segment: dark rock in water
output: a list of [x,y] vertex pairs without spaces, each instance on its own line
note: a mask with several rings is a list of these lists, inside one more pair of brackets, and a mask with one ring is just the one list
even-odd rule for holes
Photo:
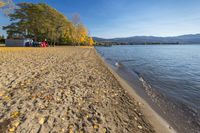
[[119,68],[123,66],[122,65],[120,62],[117,62],[116,61],[115,66]]

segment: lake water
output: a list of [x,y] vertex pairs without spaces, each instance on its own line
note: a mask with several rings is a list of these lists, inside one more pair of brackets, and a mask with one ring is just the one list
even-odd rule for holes
[[[97,51],[102,55],[105,60],[117,70],[121,69],[124,73],[124,75],[132,75],[142,87],[138,88],[145,91],[147,96],[152,100],[148,102],[153,103],[158,112],[176,129],[180,132],[189,132],[200,133],[200,45],[131,45],[125,46],[100,47],[96,47]],[[132,80],[129,77],[129,82],[136,82]]]

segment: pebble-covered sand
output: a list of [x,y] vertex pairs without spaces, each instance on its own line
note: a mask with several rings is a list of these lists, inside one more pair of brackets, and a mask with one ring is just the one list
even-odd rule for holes
[[42,48],[6,48],[0,47],[0,133],[8,132],[27,133],[60,133],[64,132],[69,133],[96,133],[151,133],[155,131],[140,111],[140,104],[133,99],[128,94],[120,85],[101,60],[97,56],[94,48],[68,47]]

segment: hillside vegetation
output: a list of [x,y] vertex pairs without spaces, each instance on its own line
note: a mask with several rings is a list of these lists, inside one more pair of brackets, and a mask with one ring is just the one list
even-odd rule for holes
[[95,37],[92,38],[97,42],[101,44],[103,43],[104,44],[121,45],[131,44],[135,45],[133,44],[200,44],[200,34],[188,34],[186,35],[177,36],[165,37],[147,36],[137,36],[121,38],[117,38],[107,39]]

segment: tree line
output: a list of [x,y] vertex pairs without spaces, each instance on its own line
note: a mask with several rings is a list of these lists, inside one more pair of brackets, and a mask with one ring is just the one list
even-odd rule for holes
[[0,44],[4,44],[5,42],[5,38],[2,34],[2,37],[0,34]]
[[14,12],[8,15],[12,23],[9,25],[2,28],[7,31],[8,38],[31,38],[35,41],[42,41],[46,40],[52,45],[60,44],[65,45],[93,45],[94,43],[93,39],[89,35],[87,28],[81,23],[79,15],[75,15],[71,21],[65,16],[61,13],[55,9],[46,4],[42,3],[37,4],[29,3],[19,3],[21,4],[17,4],[18,9],[17,7],[14,11]]

